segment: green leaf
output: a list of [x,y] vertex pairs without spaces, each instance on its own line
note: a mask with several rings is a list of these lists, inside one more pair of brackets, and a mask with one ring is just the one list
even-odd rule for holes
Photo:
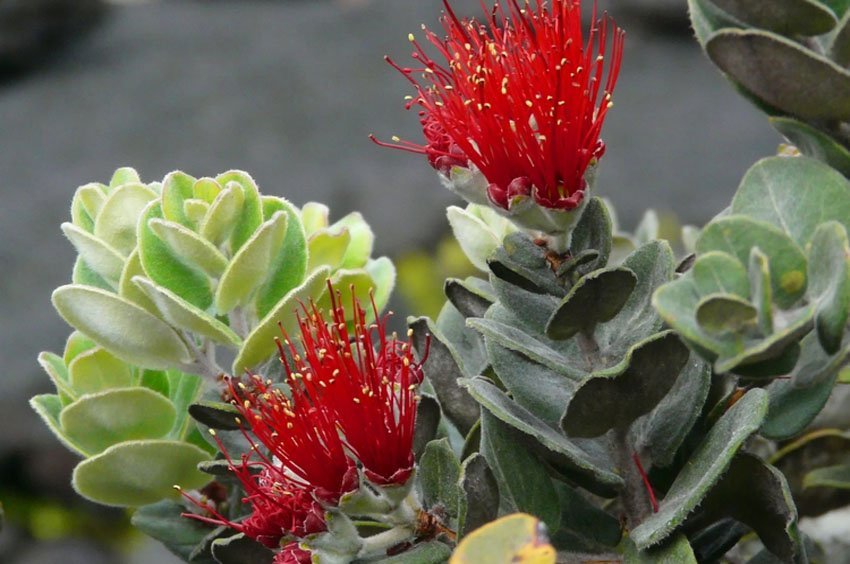
[[752,298],[757,314],[757,325],[762,334],[771,335],[774,331],[774,323],[772,291],[769,262],[768,258],[759,248],[754,247],[751,251],[748,271]]
[[592,454],[548,425],[526,409],[511,400],[508,396],[489,381],[480,377],[462,381],[470,393],[482,406],[489,413],[503,423],[519,431],[524,443],[531,439],[557,458],[562,465],[571,468],[576,474],[576,479],[583,487],[591,489],[595,483],[608,487],[619,487],[622,483],[621,477],[614,472],[611,463],[596,452]]
[[698,562],[693,550],[690,545],[686,536],[682,534],[677,534],[670,541],[658,547],[651,548],[644,551],[639,551],[632,542],[625,543],[626,549],[624,555],[624,564],[697,564]]
[[141,440],[121,443],[113,446],[101,453],[80,463],[74,470],[72,483],[76,491],[85,498],[104,505],[117,506],[138,506],[148,504],[175,495],[173,485],[177,484],[186,489],[199,488],[209,481],[209,476],[197,470],[197,464],[210,458],[206,452],[195,446],[181,442],[162,440]]
[[[576,537],[594,544],[594,548],[615,547],[620,543],[622,536],[621,524],[618,519],[609,513],[601,509],[576,489],[564,483],[555,484],[559,494],[561,510],[561,530],[556,532],[553,536],[557,547],[557,537],[561,536],[566,537],[571,541]],[[570,544],[563,547],[567,550],[574,552]]]
[[477,564],[481,563],[496,564],[554,564],[556,560],[556,552],[549,542],[545,525],[530,515],[518,513],[506,516],[482,527],[466,537],[455,550],[451,560],[451,564]]
[[696,314],[697,323],[707,332],[711,334],[721,335],[727,333],[736,333],[757,327],[758,310],[747,300],[733,294],[712,294],[702,299],[697,305]]
[[622,309],[637,284],[637,277],[631,270],[621,267],[614,267],[595,271],[581,278],[564,299],[552,315],[546,327],[546,335],[553,339],[566,340],[581,332],[592,333],[596,325],[611,320]]
[[64,404],[68,403],[77,397],[77,392],[70,386],[70,377],[65,364],[62,358],[50,352],[45,351],[40,353],[38,357],[38,363],[50,378]]
[[689,462],[678,475],[665,496],[657,512],[648,517],[632,531],[631,537],[638,549],[644,550],[665,540],[682,524],[687,516],[695,509],[731,463],[733,457],[746,439],[758,429],[765,417],[768,406],[767,393],[759,388],[748,392],[720,418],[690,458]]
[[220,430],[239,430],[242,426],[237,422],[240,417],[240,413],[235,407],[230,404],[220,402],[204,401],[200,401],[189,406],[188,411],[192,418],[210,428]]
[[445,281],[444,292],[447,298],[464,317],[483,317],[487,309],[493,304],[496,299],[490,284],[480,278],[469,277],[464,280],[450,278]]
[[[705,47],[710,58],[718,67],[761,100],[790,114],[808,120],[850,120],[850,97],[835,94],[850,91],[850,73],[833,62],[791,40],[766,31],[750,30],[724,29],[713,34],[708,40]],[[794,73],[784,72],[793,67]]]
[[440,405],[434,397],[420,393],[420,399],[417,404],[414,434],[413,441],[413,451],[417,462],[421,457],[426,447],[437,435],[441,417]]
[[[819,225],[831,220],[837,221],[850,230],[850,182],[835,170],[819,161],[805,157],[790,158],[782,157],[770,157],[760,161],[747,172],[732,202],[732,213],[744,215],[770,223],[788,235],[803,249],[807,247]],[[769,256],[773,265],[775,250],[766,246],[759,247]],[[805,186],[817,186],[817,189],[800,189]]]
[[[757,247],[769,257],[772,288],[775,303],[784,310],[795,304],[804,294],[807,282],[806,273],[807,261],[800,247],[783,231],[768,222],[739,215],[733,215],[714,220],[705,227],[697,243],[697,253],[702,254],[712,251],[721,251],[738,258],[741,265],[748,265],[752,248]],[[749,291],[744,292],[724,290],[749,299]],[[698,284],[705,279],[696,271],[696,280]],[[744,270],[747,290],[749,285],[748,276]]]
[[458,484],[460,478],[461,466],[449,443],[448,439],[443,438],[431,442],[427,445],[418,465],[418,476],[424,505],[428,509],[440,506],[444,509],[449,517],[454,520],[458,518],[462,493]]
[[813,0],[761,0],[755,3],[747,0],[712,0],[718,7],[735,17],[750,24],[755,27],[771,31],[787,36],[799,35],[808,36],[821,35],[830,31],[837,23],[835,16],[830,9]]
[[154,231],[150,225],[151,220],[163,218],[159,202],[152,202],[144,211],[139,221],[139,230],[138,237],[140,258],[145,274],[157,284],[170,290],[189,302],[201,309],[206,309],[212,304],[212,294],[210,281],[206,275],[198,269],[186,264]]
[[271,265],[266,280],[257,292],[256,305],[258,317],[262,318],[291,290],[302,282],[307,272],[308,253],[305,233],[301,223],[298,211],[292,204],[282,198],[272,197],[263,197],[264,217],[272,218],[275,212],[282,211],[287,215],[286,230],[282,244],[276,256],[271,257]]
[[131,367],[117,358],[101,347],[97,347],[87,350],[76,356],[68,365],[69,382],[76,394],[85,394],[94,393],[113,388],[129,387],[134,384],[134,377]]
[[86,265],[98,275],[106,280],[114,287],[120,277],[124,264],[124,257],[109,244],[71,223],[65,222],[61,226],[63,232],[75,248]]
[[501,240],[493,230],[483,221],[468,211],[455,206],[448,206],[447,211],[447,217],[455,238],[466,256],[475,267],[485,272],[489,270],[487,266],[487,258],[501,245]]
[[309,262],[307,267],[307,271],[312,271],[321,266],[327,266],[333,269],[337,268],[341,263],[347,249],[351,241],[351,236],[347,229],[344,229],[338,233],[325,230],[312,234],[307,243],[308,247]]
[[329,223],[329,209],[326,205],[316,202],[308,202],[301,208],[301,221],[304,227],[307,236],[311,237],[320,230],[328,227]]
[[673,463],[676,453],[687,437],[701,413],[709,393],[712,377],[711,365],[702,360],[695,354],[691,354],[690,359],[670,391],[651,413],[641,420],[636,428],[638,436],[636,451],[648,450],[654,466],[666,467]]
[[708,514],[707,520],[730,516],[755,530],[765,547],[778,557],[781,562],[806,563],[807,559],[800,532],[797,527],[797,511],[788,485],[782,473],[752,454],[740,453],[733,460],[727,473],[714,487],[705,500],[702,511]]
[[136,248],[125,263],[118,286],[118,292],[121,297],[141,307],[156,316],[159,316],[159,311],[154,302],[131,280],[136,276],[146,276],[142,266],[138,248]]
[[157,197],[156,193],[145,185],[137,183],[127,183],[113,190],[105,200],[95,222],[93,234],[97,238],[108,243],[122,255],[127,256],[132,252],[136,245],[138,219],[146,206]]
[[72,275],[72,282],[76,284],[100,288],[111,292],[115,290],[115,285],[102,277],[89,267],[82,257],[78,256],[74,264]]
[[605,202],[594,196],[587,204],[578,223],[572,233],[570,244],[570,251],[574,257],[584,251],[593,250],[599,253],[596,259],[586,267],[588,272],[604,267],[607,263],[612,250],[612,241],[613,221]]
[[352,212],[334,223],[329,229],[334,231],[343,228],[347,228],[351,237],[351,242],[348,247],[342,261],[339,267],[349,269],[360,268],[366,265],[368,259],[371,255],[374,243],[374,235],[370,227],[359,212]]
[[192,374],[188,374],[177,371],[168,371],[167,374],[169,381],[169,398],[176,409],[177,413],[177,418],[173,429],[171,435],[180,438],[184,438],[190,433],[193,426],[189,418],[188,407],[197,400],[204,387],[204,380],[199,376]]
[[417,352],[421,355],[426,349],[426,343],[430,334],[430,344],[429,353],[423,366],[424,374],[433,384],[439,401],[444,413],[455,425],[462,434],[467,434],[479,417],[479,407],[467,391],[458,384],[458,379],[470,375],[463,371],[463,365],[452,345],[448,342],[431,320],[425,317],[408,319],[408,325],[413,331],[412,341]]
[[805,156],[822,161],[846,176],[850,175],[850,151],[829,135],[804,122],[789,117],[775,116],[769,118],[769,122],[776,129]]
[[184,201],[184,212],[187,218],[188,226],[194,231],[206,216],[209,210],[209,203],[201,199],[195,198],[191,198]]
[[193,197],[194,193],[193,187],[197,179],[181,171],[175,171],[166,175],[163,182],[161,201],[163,215],[166,220],[184,225],[188,223],[188,219],[185,214],[184,205],[185,200]]
[[253,294],[266,280],[272,269],[272,263],[282,248],[288,220],[286,213],[278,212],[268,221],[263,223],[247,241],[239,249],[222,275],[215,293],[215,306],[219,314],[225,314],[238,306],[246,304]]
[[838,465],[815,469],[804,476],[803,487],[808,488],[822,487],[845,490],[850,488],[850,465]]
[[128,183],[137,183],[141,181],[137,171],[131,167],[120,167],[114,171],[113,175],[110,180],[109,189],[114,189]]
[[245,536],[243,533],[227,538],[220,538],[213,541],[211,545],[212,554],[217,561],[222,564],[272,564],[275,559],[275,553],[268,548],[256,541]]
[[[544,521],[550,529],[556,530],[560,522],[560,511],[557,494],[552,481],[538,458],[524,447],[523,435],[487,411],[483,411],[482,418],[481,452],[495,476],[500,494],[500,514],[518,511],[528,512]],[[466,538],[473,538],[474,533]]]
[[192,356],[178,335],[165,323],[140,307],[114,294],[98,289],[73,285],[58,287],[53,293],[52,300],[55,308],[70,325],[82,332],[119,358],[133,364],[148,368],[159,369],[191,363]]
[[499,505],[499,493],[497,481],[484,456],[476,452],[465,460],[461,467],[458,485],[461,495],[461,513],[458,519],[458,536],[462,537],[497,518]]
[[[450,302],[446,300],[434,325],[442,334],[446,343],[450,343],[456,354],[455,359],[464,374],[469,375],[476,375],[484,373],[489,365],[483,338],[478,332],[466,326],[466,320]],[[418,342],[417,347],[425,344]],[[420,354],[425,349],[419,349]],[[412,318],[407,318],[409,323]]]
[[488,266],[493,274],[499,278],[509,283],[531,292],[540,294],[549,293],[558,297],[563,297],[567,293],[551,268],[546,258],[545,250],[535,244],[528,234],[520,232],[514,232],[505,237],[501,245],[488,260]]
[[78,445],[65,435],[61,428],[59,421],[59,415],[64,405],[57,394],[42,394],[32,397],[29,401],[30,405],[57,439],[67,448],[73,452],[85,457],[87,455],[83,448]]
[[66,341],[63,358],[63,363],[66,365],[70,364],[76,357],[84,352],[97,346],[97,344],[88,337],[78,331],[73,331],[69,336]]
[[688,0],[688,7],[693,30],[700,45],[704,48],[707,41],[714,32],[720,29],[732,27],[744,27],[742,23],[736,20],[730,15],[719,8],[711,0]]
[[846,67],[850,64],[850,16],[846,12],[841,19],[837,28],[833,33],[828,52],[831,59],[836,62],[839,66]]
[[413,548],[399,554],[377,560],[369,561],[375,564],[440,564],[447,562],[452,553],[452,549],[447,545],[438,541],[431,541],[417,543]]
[[544,334],[547,325],[553,313],[557,308],[560,302],[558,298],[549,294],[544,294],[533,292],[504,280],[492,274],[490,278],[491,287],[495,293],[494,301],[498,301],[499,305],[511,312],[517,330],[524,329],[535,334]]
[[[169,551],[187,561],[190,555],[195,549],[213,529],[209,526],[192,519],[181,517],[187,511],[183,505],[169,500],[164,500],[153,504],[142,506],[133,513],[131,520],[132,525],[147,535],[163,543]],[[192,560],[194,564],[212,564],[216,562],[210,558],[204,561]]]
[[89,183],[89,184],[79,187],[75,193],[71,211],[73,223],[91,233],[94,228],[94,221],[103,205],[106,199],[107,187],[99,183]]
[[827,353],[834,354],[839,350],[850,310],[850,243],[844,226],[835,221],[829,221],[818,226],[812,238],[809,254],[809,283],[808,294],[817,304],[815,314],[815,326],[820,343]]
[[211,204],[204,219],[199,223],[198,230],[200,235],[217,247],[223,244],[231,234],[242,211],[245,198],[245,193],[239,184],[231,183],[218,194]]
[[161,318],[172,327],[191,332],[198,336],[206,337],[218,343],[240,347],[242,342],[238,335],[226,325],[214,317],[184,300],[172,292],[153,283],[145,277],[135,276],[132,281],[143,290],[156,306]]
[[154,218],[148,222],[149,227],[168,247],[175,256],[186,264],[196,267],[212,278],[217,278],[221,277],[228,265],[228,260],[215,246],[195,233],[190,229],[178,223]]
[[622,362],[613,367],[594,373],[580,385],[573,394],[560,425],[569,437],[598,437],[610,430],[627,428],[635,419],[652,411],[673,387],[688,359],[689,351],[674,332],[666,331],[633,346]]
[[376,259],[370,259],[367,263],[365,270],[372,280],[372,286],[374,293],[374,299],[379,313],[386,307],[396,283],[396,270],[392,261],[387,257],[380,257]]
[[309,275],[302,284],[292,290],[260,321],[246,338],[233,364],[233,374],[241,374],[244,370],[253,368],[271,357],[276,352],[275,337],[281,337],[281,326],[286,333],[295,335],[297,330],[297,319],[295,313],[302,304],[308,304],[311,300],[317,301],[326,290],[326,283],[330,271],[324,267]]
[[83,396],[77,401],[63,409],[59,418],[61,426],[66,435],[89,455],[99,454],[109,447],[122,442],[141,439],[162,439],[171,429],[176,417],[174,406],[162,395],[146,388],[120,388]]
[[235,255],[248,240],[253,236],[255,232],[263,222],[262,202],[257,185],[250,175],[242,171],[233,170],[217,176],[215,180],[226,189],[231,183],[238,185],[242,190],[244,198],[240,211],[232,228],[230,239],[230,245],[231,253]]

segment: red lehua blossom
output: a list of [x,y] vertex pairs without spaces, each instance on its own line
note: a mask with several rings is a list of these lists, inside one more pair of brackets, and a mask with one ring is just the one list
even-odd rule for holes
[[[395,335],[387,336],[385,318],[368,325],[366,312],[352,296],[354,318],[349,327],[339,294],[329,284],[332,306],[332,320],[328,323],[316,307],[306,308],[300,322],[301,342],[304,352],[303,356],[298,354],[293,343],[289,342],[290,353],[293,359],[292,364],[281,349],[281,356],[290,375],[290,384],[295,402],[311,401],[336,421],[346,447],[362,465],[367,478],[378,485],[403,485],[409,480],[414,464],[412,448],[417,401],[416,388],[423,378],[421,364],[416,362],[409,342],[400,342]],[[378,319],[378,311],[373,301],[374,316]]]
[[407,106],[419,105],[426,145],[404,142],[389,146],[427,155],[431,165],[445,173],[454,165],[474,164],[487,180],[490,200],[507,210],[515,197],[530,196],[542,207],[569,210],[579,206],[588,187],[584,178],[588,167],[603,155],[605,147],[599,138],[620,70],[624,33],[608,16],[598,17],[594,3],[592,25],[585,41],[582,29],[580,0],[550,0],[551,8],[543,1],[498,0],[482,22],[458,18],[446,0],[442,21],[446,36],[444,40],[423,27],[427,40],[438,50],[442,64],[431,58],[411,35],[419,68],[402,68],[387,58],[418,90]]
[[272,564],[312,564],[311,552],[303,549],[296,543],[290,543],[284,547],[275,557]]

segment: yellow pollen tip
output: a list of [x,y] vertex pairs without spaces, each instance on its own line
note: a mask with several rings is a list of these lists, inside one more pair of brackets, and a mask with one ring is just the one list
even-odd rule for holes
[[413,33],[409,33],[408,38],[408,39],[410,42],[414,42],[415,41],[415,37],[414,37]]
[[211,436],[216,436],[216,431],[213,429],[209,429],[209,431],[208,431]]
[[392,136],[392,140],[395,142],[400,142],[400,138],[397,136]]

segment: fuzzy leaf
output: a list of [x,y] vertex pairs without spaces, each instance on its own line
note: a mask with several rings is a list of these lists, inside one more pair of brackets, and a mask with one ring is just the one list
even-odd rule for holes
[[846,176],[850,175],[850,151],[830,136],[805,122],[782,116],[769,117],[769,122],[776,129],[805,156],[819,160],[826,163]]
[[174,495],[173,485],[178,484],[187,489],[197,488],[209,482],[209,476],[197,470],[197,463],[210,458],[206,452],[195,446],[181,442],[162,440],[126,441],[113,446],[101,453],[80,463],[74,470],[72,483],[76,491],[85,498],[104,505],[117,506],[137,506],[152,503]]
[[371,277],[375,303],[379,313],[386,307],[396,283],[396,271],[395,266],[391,260],[387,257],[380,257],[376,259],[370,259],[365,267],[367,274]]
[[504,517],[482,527],[466,537],[459,545],[450,559],[449,564],[476,564],[480,563],[501,564],[556,564],[556,552],[549,542],[545,526],[531,515],[518,513]]
[[95,347],[78,354],[68,365],[69,382],[76,394],[85,394],[94,393],[113,388],[128,387],[134,384],[134,378],[131,367],[117,358],[101,347]]
[[137,276],[133,278],[133,282],[146,293],[156,306],[161,318],[174,328],[188,331],[200,336],[206,337],[218,343],[239,347],[242,342],[238,335],[226,325],[214,317],[184,300],[172,292],[156,285],[146,278]]
[[245,198],[244,191],[238,183],[232,183],[222,189],[211,204],[204,219],[199,223],[198,231],[201,236],[217,247],[223,244],[230,235],[242,211]]
[[52,300],[55,308],[70,325],[82,332],[116,356],[132,364],[155,369],[187,364],[193,359],[178,335],[162,321],[143,309],[114,294],[102,290],[81,286],[67,285],[57,288],[53,293]]
[[702,299],[697,306],[696,313],[697,323],[707,332],[711,334],[722,335],[726,333],[737,333],[756,326],[757,322],[758,312],[755,306],[745,299],[733,294],[712,294]]
[[471,375],[464,372],[457,353],[430,319],[424,317],[408,319],[408,325],[413,331],[413,344],[419,355],[424,354],[427,336],[430,335],[430,351],[423,368],[426,376],[433,384],[439,401],[444,413],[455,425],[462,434],[466,434],[477,420],[479,415],[479,407],[467,391],[458,384],[458,379]]
[[630,534],[638,549],[644,550],[661,542],[670,536],[699,504],[726,470],[735,454],[747,438],[759,428],[767,412],[768,400],[766,392],[760,389],[753,389],[748,392],[720,418],[691,457],[689,462],[678,475],[665,496],[657,512],[648,517]]
[[491,274],[490,282],[500,306],[506,309],[512,313],[512,324],[518,329],[524,329],[531,333],[538,334],[545,334],[546,327],[553,313],[559,305],[560,299],[550,294],[533,292],[504,280]]
[[71,387],[69,374],[65,364],[62,358],[50,352],[45,351],[40,353],[38,357],[38,362],[41,367],[48,375],[55,387],[64,405],[77,398],[77,392]]
[[[807,282],[806,273],[807,261],[800,247],[785,233],[779,228],[767,222],[739,215],[733,215],[714,220],[705,227],[697,243],[697,253],[703,254],[713,251],[721,251],[738,258],[742,265],[748,265],[752,248],[757,247],[769,257],[773,299],[778,306],[784,309],[792,306],[800,299],[805,291]],[[749,292],[742,294],[732,291],[744,298],[749,298]],[[696,273],[698,282],[703,278]]]
[[120,277],[124,264],[124,257],[116,250],[106,242],[100,239],[71,223],[66,222],[61,225],[62,231],[73,245],[86,265],[90,268],[99,276],[108,281],[110,285],[114,287]]
[[818,2],[811,0],[762,0],[756,3],[745,0],[712,0],[718,7],[735,17],[750,24],[754,27],[765,29],[787,36],[798,35],[809,36],[820,35],[828,32],[837,24],[836,19],[833,12]]
[[258,290],[256,299],[257,315],[263,317],[291,290],[302,282],[307,272],[308,252],[305,232],[301,223],[297,208],[287,201],[281,198],[267,196],[263,198],[264,217],[268,220],[273,217],[275,212],[282,211],[287,215],[286,230],[282,244],[276,256],[272,257],[270,269],[265,282]]
[[427,542],[420,542],[410,549],[397,555],[371,561],[375,564],[441,564],[446,562],[452,554],[452,549],[447,545],[438,541],[431,541]]
[[[547,523],[552,530],[557,529],[560,521],[560,511],[557,494],[552,481],[539,459],[524,447],[521,434],[497,418],[487,410],[482,415],[481,453],[485,458],[496,479],[500,496],[500,513],[519,511],[531,513]],[[475,532],[466,538],[473,538]]]
[[[173,553],[184,560],[188,560],[194,549],[212,531],[210,527],[195,520],[182,517],[186,509],[183,505],[169,500],[165,500],[141,507],[132,514],[131,521],[133,526],[149,536],[161,542]],[[191,560],[194,564],[212,564],[216,562],[210,558],[206,560]]]
[[607,264],[612,248],[612,240],[613,222],[607,206],[600,198],[593,197],[586,206],[578,223],[573,231],[570,243],[570,251],[574,256],[585,250],[593,250],[599,253],[594,262],[587,267],[587,272],[601,268]]
[[280,323],[285,331],[290,334],[295,334],[297,330],[297,319],[295,313],[302,303],[307,304],[312,300],[317,301],[326,290],[326,282],[330,271],[324,267],[309,275],[302,284],[289,292],[256,326],[246,338],[233,364],[233,374],[242,374],[245,370],[255,367],[273,355],[276,349],[275,338],[281,336]]
[[752,300],[757,313],[757,325],[762,334],[771,335],[774,331],[774,324],[772,290],[770,274],[769,259],[759,248],[755,247],[751,251],[748,269]]
[[320,230],[328,227],[329,223],[329,209],[326,205],[316,202],[307,202],[301,209],[301,221],[304,227],[307,236],[311,237]]
[[57,394],[41,394],[33,397],[29,400],[29,404],[42,420],[47,427],[64,446],[73,452],[86,457],[87,455],[83,448],[68,438],[62,430],[59,421],[59,415],[64,405]]
[[460,477],[458,485],[461,492],[461,514],[458,519],[458,526],[459,538],[496,519],[499,506],[499,491],[497,481],[484,456],[477,452],[465,460],[461,468]]
[[797,511],[788,485],[782,473],[752,454],[740,453],[733,460],[727,473],[714,487],[705,500],[702,510],[709,515],[708,520],[724,517],[731,517],[753,528],[767,548],[783,562],[806,563],[807,559],[800,532],[797,527]]
[[252,237],[263,222],[262,201],[256,184],[252,177],[243,171],[232,170],[217,176],[214,180],[227,189],[229,185],[234,184],[241,188],[244,198],[230,235],[230,246],[231,252],[234,256],[248,240]]
[[715,31],[725,28],[736,27],[744,27],[744,24],[722,10],[709,0],[688,0],[688,6],[692,27],[699,44],[704,48],[707,41]]
[[596,325],[611,320],[622,308],[628,300],[637,283],[637,277],[631,270],[621,267],[597,270],[581,278],[559,305],[547,324],[546,333],[549,338],[563,340],[568,339],[581,332],[592,333]]
[[637,425],[638,443],[636,450],[640,451],[645,449],[649,452],[654,465],[663,468],[672,464],[677,451],[684,441],[699,417],[709,393],[712,373],[710,365],[692,353],[688,362],[671,390],[657,406]]
[[237,420],[240,416],[239,411],[233,406],[227,403],[206,401],[200,401],[189,406],[188,411],[192,418],[212,429],[221,430],[239,430],[241,427]]
[[501,279],[531,292],[538,293],[548,293],[562,298],[567,293],[551,268],[546,258],[545,250],[535,244],[528,234],[520,232],[514,232],[505,237],[501,245],[488,260],[488,265],[492,273]]
[[480,219],[462,208],[451,206],[447,208],[447,217],[455,238],[466,256],[475,267],[484,272],[488,272],[487,259],[501,244],[501,240],[491,228]]
[[[850,120],[850,97],[836,94],[850,92],[850,73],[825,57],[803,47],[794,41],[766,31],[752,30],[723,29],[715,33],[708,39],[705,48],[709,56],[716,65],[750,92],[766,103],[792,115],[808,120]],[[784,71],[789,68],[794,68],[793,74]],[[782,60],[781,66],[775,63]]]
[[136,276],[146,276],[142,266],[138,248],[136,248],[126,261],[118,285],[118,292],[120,296],[150,312],[155,316],[159,316],[159,311],[154,303],[143,290],[133,283],[132,279]]
[[429,395],[420,394],[420,399],[417,404],[414,434],[413,441],[413,449],[416,460],[420,459],[427,446],[437,435],[441,417],[440,405],[435,398]]
[[185,200],[193,197],[194,193],[193,187],[197,179],[181,171],[175,171],[166,175],[163,181],[161,197],[161,203],[163,216],[166,220],[180,224],[188,224],[188,219],[185,214],[184,203]]
[[672,388],[688,359],[688,349],[672,331],[667,331],[634,346],[621,363],[611,368],[593,374],[581,384],[572,397],[560,425],[570,437],[594,437],[602,435],[611,429],[625,428],[639,417],[653,410]]
[[439,506],[444,508],[450,518],[456,520],[459,515],[460,504],[463,493],[458,484],[460,478],[461,466],[448,441],[444,438],[430,442],[426,447],[418,466],[419,485],[422,492],[424,506],[429,509]]
[[86,395],[62,410],[59,420],[65,434],[89,455],[99,454],[112,445],[127,441],[142,439],[158,439],[164,437],[171,429],[176,417],[174,406],[163,395],[145,388],[122,388]]
[[340,265],[351,240],[351,236],[347,229],[344,229],[339,232],[323,231],[315,233],[310,237],[307,243],[309,251],[309,262],[307,270],[311,271],[321,266],[327,266],[333,269]]
[[698,562],[693,550],[690,545],[686,536],[682,534],[678,534],[672,538],[669,542],[658,547],[654,547],[644,551],[639,551],[632,542],[626,543],[626,547],[623,564],[697,564]]
[[97,238],[108,243],[122,255],[127,256],[132,252],[136,245],[138,219],[145,207],[158,196],[153,190],[142,184],[136,183],[128,183],[122,185],[111,192],[104,202],[95,222],[93,234]]
[[[567,537],[572,542],[575,537],[592,542],[595,547],[615,547],[620,543],[622,536],[621,524],[617,518],[598,507],[575,488],[564,483],[556,484],[558,490],[561,509],[561,530],[552,535],[556,543],[559,536]],[[564,548],[571,551],[570,541]]]
[[212,294],[210,280],[201,270],[189,265],[156,234],[150,224],[152,220],[164,218],[159,202],[154,201],[145,210],[140,218],[138,236],[140,260],[146,275],[157,284],[170,290],[200,309],[207,309],[212,302]]
[[809,472],[804,478],[802,487],[806,488],[823,487],[843,490],[850,489],[850,465],[838,465],[820,468]]
[[272,262],[277,256],[283,245],[288,221],[285,213],[279,212],[262,224],[240,248],[231,261],[222,275],[215,293],[215,307],[219,314],[225,314],[240,305],[246,304],[258,287],[264,283],[272,267]]
[[169,248],[172,253],[186,264],[196,267],[212,278],[217,278],[221,277],[228,265],[228,260],[215,246],[195,233],[190,229],[178,223],[159,219],[152,219],[148,222],[150,228]]
[[489,381],[480,377],[464,380],[463,383],[475,399],[484,407],[486,411],[505,424],[519,431],[525,439],[531,438],[542,447],[557,457],[562,464],[569,467],[575,472],[583,487],[591,487],[594,483],[609,487],[619,487],[622,483],[620,476],[613,472],[609,461],[599,457],[597,453],[591,454],[547,424],[526,409],[516,403]]
[[339,267],[349,269],[361,268],[366,265],[369,257],[371,256],[374,244],[374,235],[370,227],[359,212],[352,212],[334,223],[329,229],[336,230],[343,228],[347,228],[351,236],[351,242],[348,247]]
[[809,256],[809,296],[818,302],[815,314],[815,326],[819,340],[825,351],[830,354],[836,353],[840,348],[845,326],[850,312],[850,246],[847,233],[843,225],[835,221],[829,221],[818,226],[812,238]]
[[211,551],[214,558],[221,564],[272,564],[275,559],[275,553],[271,550],[258,542],[240,533],[234,536],[227,538],[220,538],[213,541],[211,545]]
[[464,317],[483,317],[486,311],[496,299],[491,286],[486,282],[478,278],[470,277],[464,280],[460,280],[451,278],[446,280],[444,290],[446,297]]

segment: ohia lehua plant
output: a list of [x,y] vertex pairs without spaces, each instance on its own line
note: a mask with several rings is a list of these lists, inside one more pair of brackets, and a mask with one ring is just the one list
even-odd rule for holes
[[[293,311],[302,300],[323,303],[327,279],[365,299],[372,291],[379,309],[384,307],[394,283],[395,270],[388,258],[371,259],[374,235],[360,214],[353,213],[331,224],[328,207],[310,202],[300,210],[283,198],[261,195],[251,176],[236,170],[211,178],[197,179],[179,171],[168,174],[161,183],[142,183],[134,169],[118,169],[109,184],[93,183],[78,187],[72,202],[71,220],[61,228],[78,253],[71,284],[55,289],[53,303],[59,313],[76,331],[69,339],[63,358],[44,352],[39,360],[57,387],[57,394],[36,397],[32,404],[62,441],[87,458],[75,470],[74,485],[81,494],[102,503],[134,506],[153,502],[170,494],[172,485],[179,482],[191,487],[210,480],[194,467],[215,452],[185,416],[188,408],[225,373],[239,373],[265,365],[276,353],[274,337],[298,326]],[[218,363],[229,354],[233,366],[225,369]]]

